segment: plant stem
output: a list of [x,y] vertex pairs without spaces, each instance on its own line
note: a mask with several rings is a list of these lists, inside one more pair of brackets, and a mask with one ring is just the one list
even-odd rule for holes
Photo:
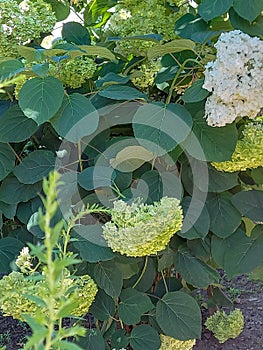
[[137,280],[132,287],[133,288],[134,288],[138,285],[142,278],[147,268],[148,260],[148,256],[146,256],[145,259],[144,265],[140,275]]
[[170,103],[172,96],[173,91],[176,85],[177,80],[181,73],[184,69],[187,63],[190,62],[194,62],[198,64],[199,65],[201,65],[201,63],[195,59],[194,59],[188,58],[190,59],[185,60],[182,65],[181,64],[173,80],[170,88],[169,91],[166,101],[166,105]]

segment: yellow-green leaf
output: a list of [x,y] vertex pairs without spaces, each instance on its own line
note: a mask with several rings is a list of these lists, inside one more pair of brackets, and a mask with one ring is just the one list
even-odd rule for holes
[[162,45],[157,45],[152,47],[148,49],[147,56],[150,60],[160,56],[164,56],[166,54],[178,52],[186,50],[190,50],[194,52],[195,44],[192,40],[186,39],[178,39]]

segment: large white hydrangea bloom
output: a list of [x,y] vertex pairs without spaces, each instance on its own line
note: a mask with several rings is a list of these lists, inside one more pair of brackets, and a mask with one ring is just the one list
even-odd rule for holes
[[256,37],[251,37],[238,30],[234,30],[220,35],[219,39],[215,46],[217,50],[217,56],[215,62],[210,62],[206,65],[205,76],[204,88],[213,93],[208,97],[205,108],[205,115],[208,125],[216,127],[220,127],[231,123],[237,118],[246,116],[253,119],[257,116],[263,106],[263,96],[262,92],[263,80],[263,41]]

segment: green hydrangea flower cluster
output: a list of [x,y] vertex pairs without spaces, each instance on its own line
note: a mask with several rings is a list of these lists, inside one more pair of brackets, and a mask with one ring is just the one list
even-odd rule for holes
[[161,348],[160,346],[159,350],[192,350],[193,346],[195,345],[196,341],[195,339],[184,341],[182,341],[162,334],[160,335],[161,343]]
[[243,133],[243,138],[238,141],[234,152],[231,161],[219,162],[213,162],[212,165],[218,170],[227,172],[244,171],[247,169],[257,168],[258,167],[263,166],[263,123],[250,123],[245,126]]
[[61,62],[59,66],[57,67],[54,66],[50,68],[50,75],[54,76],[60,79],[64,85],[68,86],[74,89],[80,87],[85,81],[93,76],[96,70],[96,64],[93,59],[86,56],[82,56],[80,57],[76,57],[72,59],[65,62]]
[[15,0],[0,0],[0,55],[5,57],[18,55],[16,48],[17,45],[25,44],[36,38],[39,38],[41,33],[47,33],[52,31],[57,19],[51,9],[51,6],[42,0],[25,0],[19,3]]
[[[23,274],[19,272],[13,271],[8,275],[3,277],[0,281],[0,308],[5,316],[11,316],[22,321],[24,321],[22,314],[26,313],[35,316],[39,309],[43,311],[43,307],[41,307],[31,300],[30,300],[24,295],[32,295],[40,298],[48,294],[48,289],[45,280],[40,281],[36,281],[32,279],[25,278]],[[77,279],[66,278],[64,286],[61,287],[66,289],[72,288],[73,291],[67,296],[71,298],[72,302],[77,304],[76,308],[72,311],[72,315],[77,316],[82,316],[87,313],[97,293],[98,289],[94,281],[88,275],[84,275],[76,278]]]
[[240,309],[232,310],[228,316],[224,311],[218,311],[211,316],[206,319],[205,325],[208,330],[210,330],[219,341],[220,343],[224,343],[226,341],[231,338],[235,338],[240,335],[243,330],[244,326],[244,318],[242,313]]
[[160,202],[156,202],[152,205],[143,204],[137,201],[130,205],[121,200],[115,201],[112,211],[112,219],[103,226],[103,232],[104,236],[112,250],[119,252],[124,255],[136,257],[141,256],[146,256],[151,254],[155,254],[165,248],[174,234],[181,229],[183,220],[183,212],[178,199],[174,198],[163,197]]
[[[175,21],[180,17],[187,12],[188,5],[182,5],[182,0],[173,1],[173,5],[178,4],[179,10],[177,11],[170,11],[166,5],[165,7],[166,2],[162,0],[153,0],[139,1],[123,0],[116,7],[116,12],[112,16],[109,23],[109,29],[115,34],[120,37],[133,36],[139,36],[149,34],[158,34],[162,35],[162,41],[168,41],[176,38],[174,30]],[[136,56],[144,55],[145,51],[156,43],[150,41],[134,40],[123,40],[117,43],[116,51],[123,55],[128,55],[132,53]]]
[[153,85],[155,76],[157,72],[161,69],[162,66],[159,60],[153,60],[151,61],[146,61],[143,63],[138,67],[138,71],[134,71],[133,74],[138,72],[131,80],[134,85],[143,91],[147,90],[148,87]]

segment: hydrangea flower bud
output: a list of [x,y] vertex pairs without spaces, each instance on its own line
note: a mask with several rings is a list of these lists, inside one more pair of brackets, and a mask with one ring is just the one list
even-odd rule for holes
[[208,330],[210,330],[219,341],[220,343],[224,343],[226,341],[231,338],[235,338],[240,335],[243,330],[244,324],[244,318],[242,313],[240,309],[232,310],[228,316],[224,311],[218,311],[211,316],[206,319],[205,325]]
[[[162,41],[168,41],[176,38],[174,31],[174,24],[177,19],[187,12],[188,4],[183,5],[181,0],[173,1],[173,6],[178,3],[179,9],[178,11],[171,11],[165,6],[165,2],[161,0],[153,0],[139,1],[123,0],[116,7],[116,11],[112,16],[109,23],[109,29],[116,35],[120,37],[133,36],[140,36],[148,34],[160,34],[162,37]],[[117,52],[123,55],[128,55],[132,53],[133,55],[138,56],[144,55],[145,51],[156,44],[152,41],[134,40],[122,40],[117,43],[116,52]]]
[[[41,298],[49,294],[48,289],[45,279],[38,281],[26,278],[22,273],[14,271],[0,280],[0,308],[5,316],[11,316],[24,322],[23,315],[25,313],[34,316],[39,311],[43,312],[43,307],[40,306],[33,301],[27,298],[25,295],[32,295]],[[72,315],[81,317],[87,313],[97,293],[98,289],[94,281],[87,274],[73,279],[69,276],[64,281],[63,287],[58,285],[58,288],[62,288],[66,290],[72,287],[72,293],[68,293],[68,297],[72,299],[72,303],[76,302],[77,306],[71,312]]]
[[51,75],[56,77],[60,79],[64,85],[68,86],[72,88],[78,88],[88,79],[92,77],[96,70],[96,65],[93,59],[86,56],[82,56],[80,57],[76,57],[68,61],[60,63],[59,67],[54,67],[56,66],[51,67],[50,72]]
[[247,169],[251,169],[263,166],[263,123],[248,123],[242,132],[243,138],[238,141],[234,152],[230,161],[220,162],[213,162],[212,165],[218,170],[228,172],[244,171]]
[[106,223],[103,228],[103,232],[104,236],[112,250],[128,256],[146,256],[151,254],[155,254],[165,248],[174,234],[182,228],[183,216],[182,209],[179,204],[179,199],[164,197],[160,201],[151,205],[143,204],[138,201],[130,205],[121,200],[115,201],[112,211],[112,217],[111,221]]
[[194,345],[195,345],[196,341],[195,339],[184,341],[182,341],[162,334],[160,335],[161,343],[161,348],[160,346],[159,350],[192,350]]
[[138,68],[138,70],[133,72],[134,75],[134,72],[138,73],[136,76],[131,79],[132,83],[137,87],[142,90],[147,90],[147,88],[153,85],[155,76],[162,66],[159,60],[155,60],[151,61],[147,61],[141,64]]

